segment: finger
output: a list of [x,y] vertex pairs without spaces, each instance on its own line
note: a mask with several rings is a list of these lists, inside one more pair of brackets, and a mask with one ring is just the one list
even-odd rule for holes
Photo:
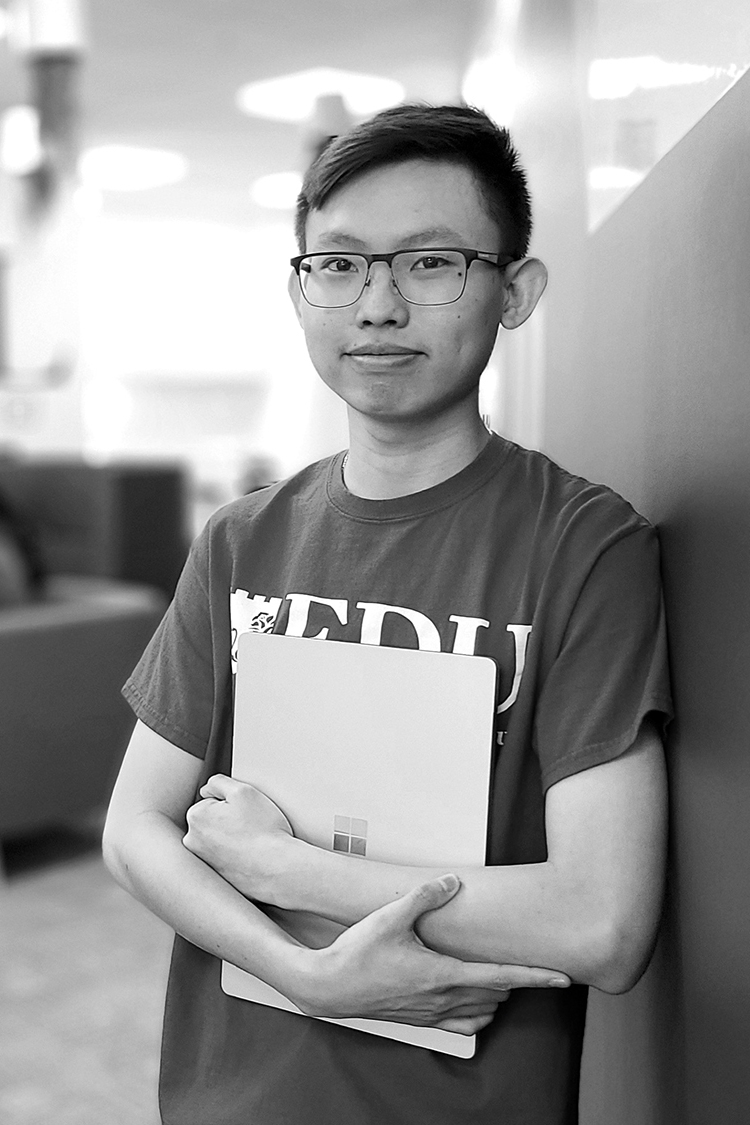
[[194,826],[198,827],[202,822],[202,814],[211,806],[219,803],[218,799],[208,797],[204,797],[188,808],[185,815],[188,826]]
[[512,965],[496,965],[480,962],[457,962],[460,966],[461,984],[471,987],[505,990],[515,988],[538,987],[568,987],[571,982],[565,974],[554,970],[532,967]]
[[559,971],[535,967],[512,965],[502,966],[503,980],[502,986],[509,989],[518,988],[538,988],[557,987],[562,988],[570,986],[571,980],[567,975]]
[[474,1035],[490,1024],[493,1018],[492,1014],[473,1017],[461,1017],[449,1018],[441,1021],[435,1025],[440,1029],[468,1036]]
[[205,798],[210,797],[221,800],[227,800],[232,790],[235,789],[238,783],[234,779],[222,774],[216,774],[209,778],[201,787],[199,791],[200,795]]
[[426,912],[440,908],[454,897],[460,886],[460,881],[456,875],[449,874],[442,877],[431,880],[413,889],[401,898],[380,909],[381,913],[396,922],[412,927],[420,916]]

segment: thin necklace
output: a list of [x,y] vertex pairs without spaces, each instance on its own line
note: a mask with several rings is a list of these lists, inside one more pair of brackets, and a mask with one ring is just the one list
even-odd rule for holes
[[346,484],[344,476],[345,469],[347,464],[350,451],[346,450],[342,461],[341,468],[341,477],[345,487],[346,487]]

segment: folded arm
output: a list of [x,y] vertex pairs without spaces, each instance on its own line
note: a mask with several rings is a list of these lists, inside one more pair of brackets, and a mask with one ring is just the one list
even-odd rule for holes
[[308,1014],[337,1017],[364,1016],[437,1027],[470,1034],[487,1025],[512,988],[569,984],[563,975],[543,969],[465,962],[429,949],[415,936],[414,925],[426,912],[438,909],[456,895],[459,880],[429,880],[351,926],[328,949],[309,949],[291,937],[210,866],[184,846],[187,812],[194,800],[202,763],[138,722],[114,789],[104,833],[103,850],[108,868],[120,884],[193,944],[258,976],[286,995]]
[[[566,778],[549,789],[544,807],[549,859],[537,864],[457,869],[463,888],[448,905],[418,921],[418,933],[431,948],[463,960],[555,966],[573,979],[612,992],[625,991],[635,983],[647,963],[654,942],[662,901],[666,836],[666,781],[661,741],[647,722],[629,751],[614,760]],[[202,789],[203,800],[191,810],[185,846],[201,855],[246,896],[283,909],[306,911],[350,925],[440,873],[436,870],[364,861],[313,847],[292,837],[285,819],[274,804],[253,788],[218,775]]]

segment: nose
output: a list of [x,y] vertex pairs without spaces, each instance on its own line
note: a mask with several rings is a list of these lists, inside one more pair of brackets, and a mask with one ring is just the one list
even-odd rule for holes
[[409,318],[409,307],[407,302],[402,298],[395,285],[390,267],[384,262],[376,262],[371,265],[365,288],[357,304],[356,313],[356,323],[363,326],[392,324],[399,326],[407,323]]

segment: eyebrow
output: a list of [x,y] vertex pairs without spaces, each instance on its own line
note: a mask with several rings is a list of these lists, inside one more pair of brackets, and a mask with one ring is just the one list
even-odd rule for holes
[[418,246],[433,243],[440,243],[444,245],[463,245],[466,238],[451,228],[445,227],[434,227],[415,232],[402,241],[404,246]]
[[[451,228],[445,227],[432,227],[411,233],[398,241],[399,248],[419,248],[433,244],[440,246],[450,246],[463,245],[464,237]],[[317,243],[325,246],[338,247],[365,251],[368,244],[364,241],[344,231],[334,229],[322,232],[316,239]]]

